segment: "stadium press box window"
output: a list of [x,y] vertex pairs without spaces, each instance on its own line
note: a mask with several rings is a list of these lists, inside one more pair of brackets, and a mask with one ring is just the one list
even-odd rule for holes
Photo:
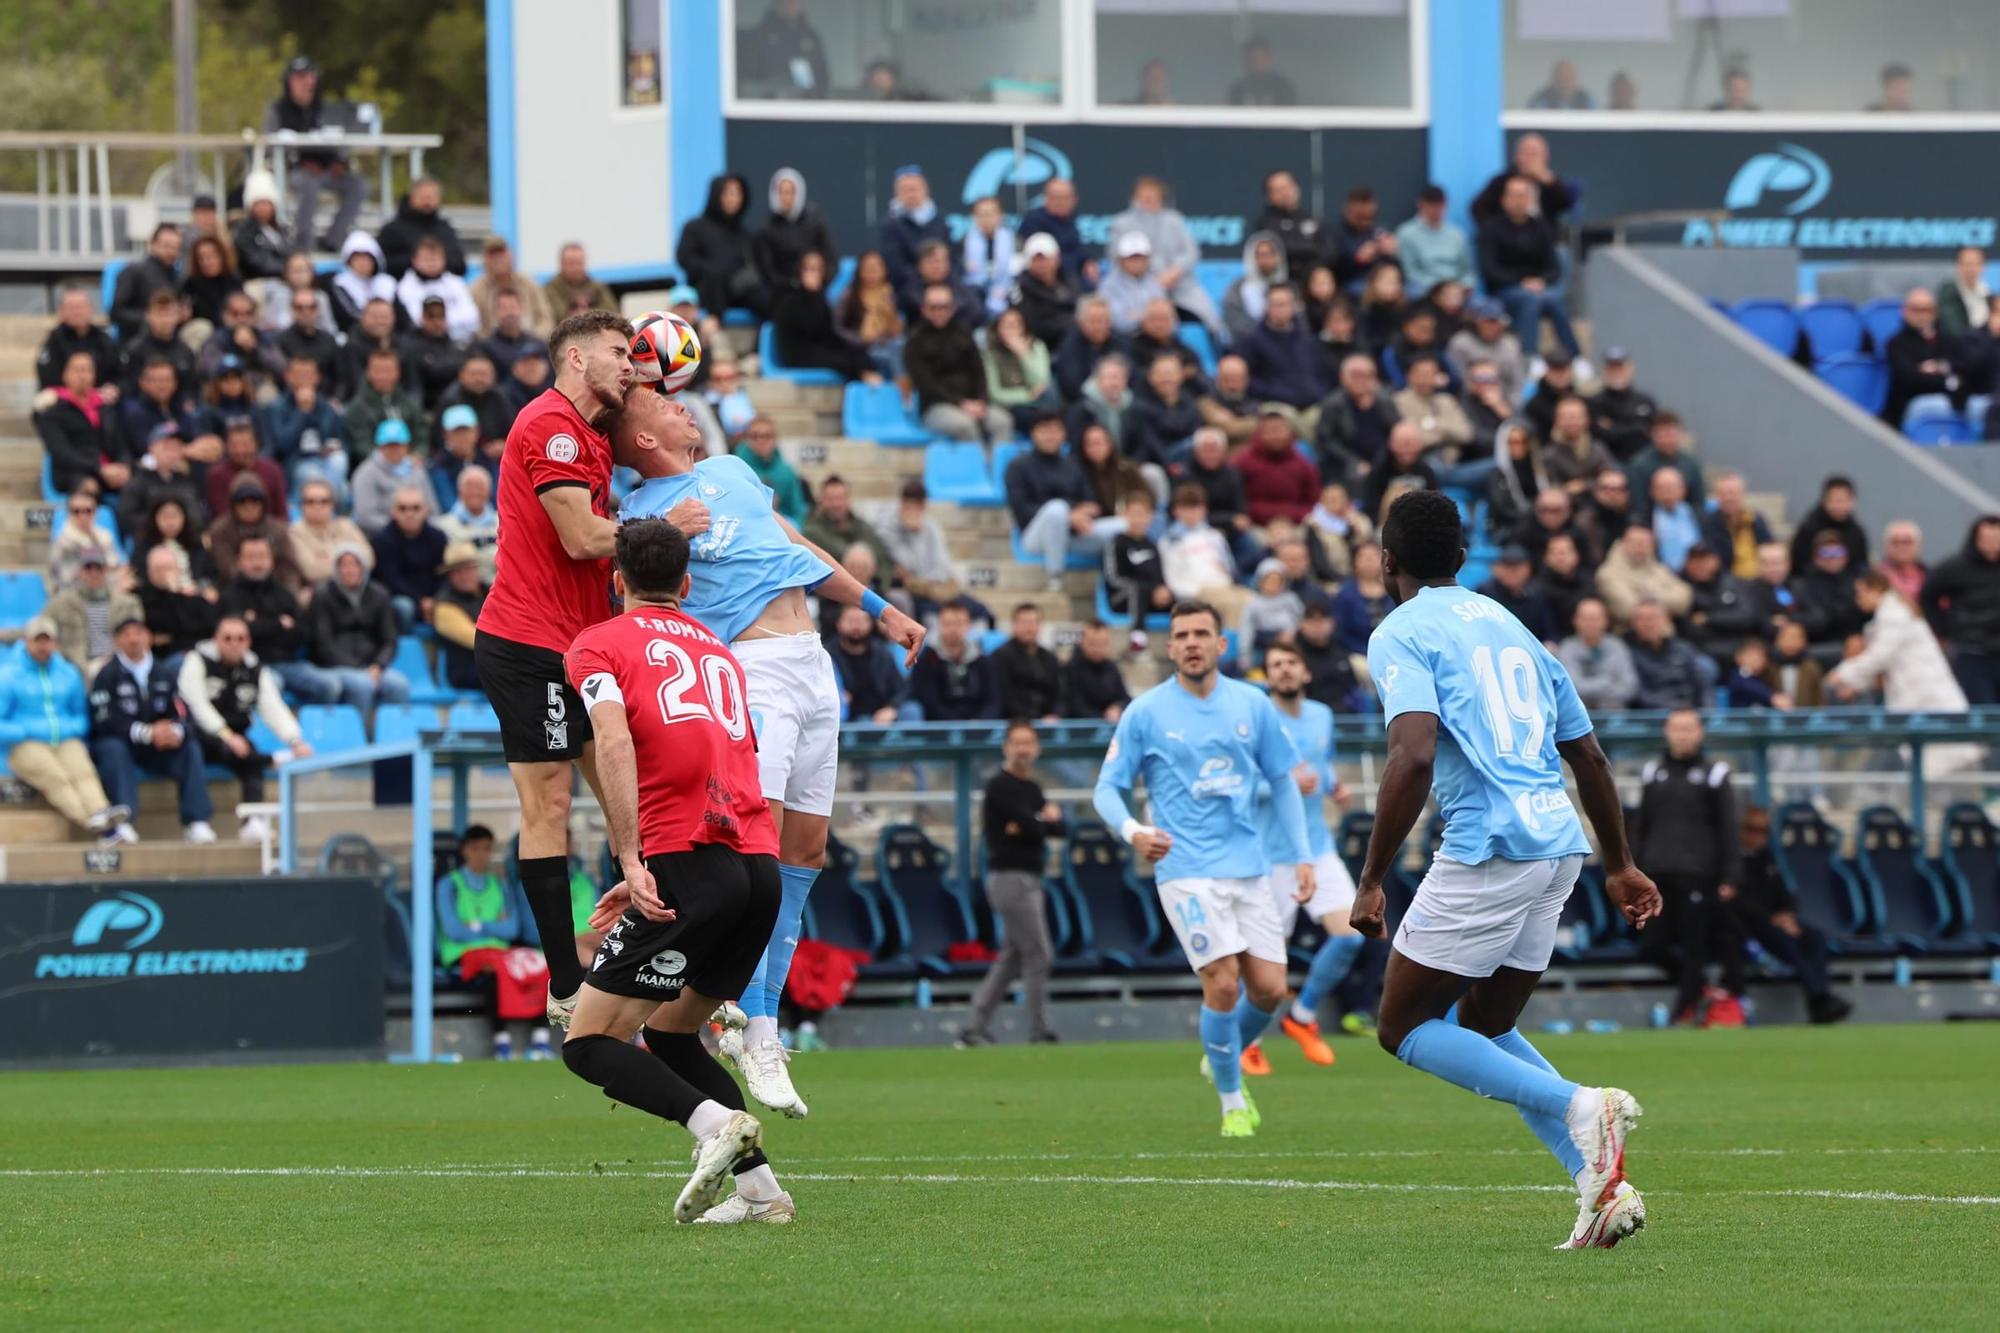
[[1412,50],[1412,21],[1408,0],[1093,0],[1097,101],[1100,106],[1283,108],[1292,107],[1409,109],[1415,105]]
[[882,104],[939,103],[1051,106],[1062,102],[1064,0],[761,0],[733,0],[727,20],[734,24],[735,94],[741,100],[836,101]]

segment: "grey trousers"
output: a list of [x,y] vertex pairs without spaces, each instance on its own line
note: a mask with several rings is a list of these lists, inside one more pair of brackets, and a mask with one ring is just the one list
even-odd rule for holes
[[984,890],[1005,935],[1001,952],[976,993],[967,1031],[986,1033],[993,1014],[1017,977],[1023,983],[1030,1034],[1049,1031],[1046,1008],[1052,953],[1045,915],[1044,890],[1039,876],[1029,872],[1004,870],[989,873]]

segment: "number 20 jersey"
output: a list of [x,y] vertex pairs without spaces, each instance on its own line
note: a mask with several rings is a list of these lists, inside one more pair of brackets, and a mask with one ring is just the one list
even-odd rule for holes
[[1479,865],[1490,859],[1537,861],[1590,852],[1580,821],[1565,788],[1562,764],[1556,745],[1589,734],[1592,724],[1564,668],[1509,611],[1493,600],[1461,587],[1427,587],[1386,616],[1371,636],[1368,652],[1370,672],[1385,709],[1385,725],[1405,713],[1428,712],[1440,719],[1432,786],[1447,825],[1440,853],[1465,865]]
[[724,845],[746,854],[777,854],[777,832],[760,788],[756,746],[742,667],[721,641],[699,622],[676,610],[642,607],[591,627],[578,636],[566,655],[567,675],[588,709],[607,702],[622,702],[634,742],[641,849],[649,857],[706,844]]

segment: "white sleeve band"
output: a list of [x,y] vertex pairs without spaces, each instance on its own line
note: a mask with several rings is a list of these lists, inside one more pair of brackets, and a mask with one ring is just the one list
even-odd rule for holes
[[1147,826],[1142,824],[1135,818],[1127,817],[1120,829],[1120,836],[1128,844],[1133,843],[1137,834],[1141,832],[1150,831]]
[[615,703],[623,705],[625,701],[615,677],[610,672],[597,672],[587,677],[583,683],[581,692],[587,711],[602,703]]

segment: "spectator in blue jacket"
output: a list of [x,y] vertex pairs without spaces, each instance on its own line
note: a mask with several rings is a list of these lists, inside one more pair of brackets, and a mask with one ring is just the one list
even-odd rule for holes
[[110,804],[84,741],[91,729],[82,673],[57,651],[55,624],[46,616],[31,617],[24,636],[0,661],[0,745],[5,745],[7,771],[42,795],[66,820],[114,842],[129,834],[130,811]]
[[832,660],[850,722],[886,725],[898,721],[922,720],[921,708],[910,698],[910,683],[899,665],[898,651],[875,631],[873,622],[862,608],[850,605],[843,608],[826,646]]
[[202,751],[187,723],[173,663],[155,660],[150,633],[143,619],[128,618],[114,628],[114,655],[99,671],[91,687],[91,755],[113,805],[136,809],[140,772],[170,779],[178,788],[180,817],[187,843],[212,844],[217,838],[209,822],[212,812]]
[[212,457],[220,454],[219,438],[203,433],[194,402],[184,392],[172,363],[164,357],[155,357],[148,360],[138,373],[135,391],[126,395],[118,406],[119,424],[125,439],[136,444],[150,443],[161,426],[171,426],[179,437],[191,445],[198,441],[215,440]]
[[897,169],[894,176],[894,195],[888,216],[881,225],[879,246],[889,270],[890,281],[896,290],[902,291],[914,277],[919,252],[926,242],[936,241],[949,245],[949,231],[919,165],[906,165]]
[[1273,285],[1267,293],[1265,317],[1245,333],[1232,349],[1246,361],[1251,373],[1251,396],[1268,401],[1278,401],[1301,410],[1313,406],[1326,394],[1323,356],[1317,339],[1300,317],[1297,291],[1288,285]]
[[307,481],[320,480],[334,486],[338,493],[345,495],[349,471],[346,424],[340,410],[322,394],[319,367],[310,359],[296,358],[287,363],[285,374],[287,390],[264,407],[264,434],[276,462],[283,468],[294,493]]
[[1088,290],[1096,286],[1099,271],[1098,263],[1086,250],[1077,222],[1078,193],[1074,182],[1063,178],[1053,178],[1046,183],[1041,204],[1029,210],[1021,219],[1019,234],[1028,238],[1040,233],[1051,235],[1060,249],[1062,273],[1072,282]]
[[1073,546],[1095,555],[1103,545],[1092,529],[1100,515],[1094,491],[1076,460],[1065,452],[1066,432],[1062,415],[1051,411],[1037,417],[1029,430],[1032,449],[1016,457],[1006,468],[1004,482],[1007,506],[1024,551],[1044,562],[1050,589],[1060,589],[1068,557]]

